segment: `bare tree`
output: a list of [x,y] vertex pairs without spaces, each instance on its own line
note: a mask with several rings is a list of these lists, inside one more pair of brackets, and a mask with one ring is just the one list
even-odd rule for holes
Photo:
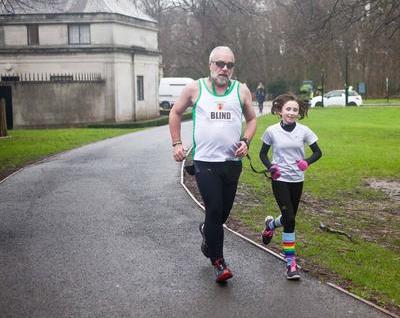
[[20,10],[21,9],[34,9],[38,7],[39,6],[45,6],[58,4],[62,4],[65,0],[0,0],[0,12],[12,14]]
[[341,21],[341,30],[347,30],[356,24],[368,24],[371,30],[375,34],[384,33],[391,39],[400,29],[400,8],[398,0],[331,0],[325,13],[320,18],[320,27],[325,28],[331,20]]
[[400,40],[398,34],[398,8],[394,6],[396,0],[250,0],[223,0],[219,1],[203,0],[137,0],[147,12],[159,21],[159,45],[163,56],[165,76],[188,76],[196,78],[208,74],[207,61],[209,52],[215,45],[227,45],[232,47],[237,57],[235,73],[241,81],[246,81],[250,88],[254,88],[258,81],[263,81],[265,85],[274,81],[284,81],[293,92],[297,91],[302,81],[306,79],[312,80],[318,85],[324,72],[326,89],[338,89],[344,86],[346,66],[345,61],[347,55],[350,85],[357,87],[358,82],[366,82],[369,95],[382,96],[386,77],[390,78],[391,85],[396,92],[400,92],[400,62],[396,54],[400,48]]
[[[385,89],[384,85],[386,77],[390,78],[393,91],[399,92],[400,86],[398,71],[399,63],[395,53],[400,44],[399,31],[399,8],[394,5],[399,1],[361,0],[276,0],[277,12],[281,13],[279,20],[287,49],[285,60],[288,67],[293,59],[299,65],[289,73],[301,75],[303,69],[303,78],[313,79],[316,83],[320,80],[323,70],[326,76],[326,84],[328,89],[343,88],[345,79],[346,67],[346,58],[349,62],[347,69],[350,84],[356,88],[358,82],[367,82],[368,94],[375,96],[382,96]],[[284,23],[285,19],[291,22],[287,24]]]

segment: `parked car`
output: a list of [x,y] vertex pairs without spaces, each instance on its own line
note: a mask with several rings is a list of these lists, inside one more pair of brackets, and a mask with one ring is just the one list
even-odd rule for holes
[[[336,105],[339,106],[345,106],[345,90],[334,90],[324,94],[324,107]],[[362,97],[357,92],[353,90],[349,90],[348,95],[348,106],[362,106]],[[311,107],[322,107],[322,96],[316,96],[311,99],[310,104]]]
[[179,77],[168,77],[164,78],[161,78],[159,88],[159,104],[161,108],[166,109],[171,109],[174,104],[180,95],[184,87],[189,83],[193,81],[193,78]]

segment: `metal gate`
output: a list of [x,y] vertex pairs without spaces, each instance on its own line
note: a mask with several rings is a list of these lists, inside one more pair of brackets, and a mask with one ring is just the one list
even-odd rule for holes
[[0,99],[3,98],[5,99],[6,111],[7,130],[8,129],[13,129],[13,116],[12,97],[12,91],[11,86],[0,86]]

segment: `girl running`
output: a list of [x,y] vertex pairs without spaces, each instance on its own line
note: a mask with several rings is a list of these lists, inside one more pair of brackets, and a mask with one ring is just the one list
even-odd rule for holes
[[[302,193],[304,178],[304,172],[308,167],[322,156],[321,150],[317,144],[318,137],[306,126],[296,122],[297,120],[305,117],[308,111],[307,106],[293,95],[288,94],[284,94],[279,96],[273,101],[272,106],[271,113],[279,116],[282,121],[267,128],[262,137],[263,143],[260,153],[260,158],[263,163],[271,174],[273,193],[280,210],[281,215],[274,219],[271,215],[265,218],[265,229],[262,234],[262,239],[264,244],[269,244],[273,236],[274,230],[278,227],[283,226],[282,241],[287,270],[286,277],[291,280],[298,280],[300,277],[295,256],[295,219]],[[309,144],[313,154],[308,158],[305,158],[304,144]],[[272,146],[272,163],[268,157],[268,151]]]

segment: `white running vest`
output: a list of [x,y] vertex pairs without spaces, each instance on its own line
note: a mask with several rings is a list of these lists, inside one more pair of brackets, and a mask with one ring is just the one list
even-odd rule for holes
[[234,154],[240,141],[242,130],[242,105],[240,101],[239,86],[239,81],[233,80],[224,95],[216,95],[206,85],[206,79],[199,79],[199,95],[195,103],[192,111],[193,123],[193,159],[196,160],[210,162],[219,162],[240,160]]

